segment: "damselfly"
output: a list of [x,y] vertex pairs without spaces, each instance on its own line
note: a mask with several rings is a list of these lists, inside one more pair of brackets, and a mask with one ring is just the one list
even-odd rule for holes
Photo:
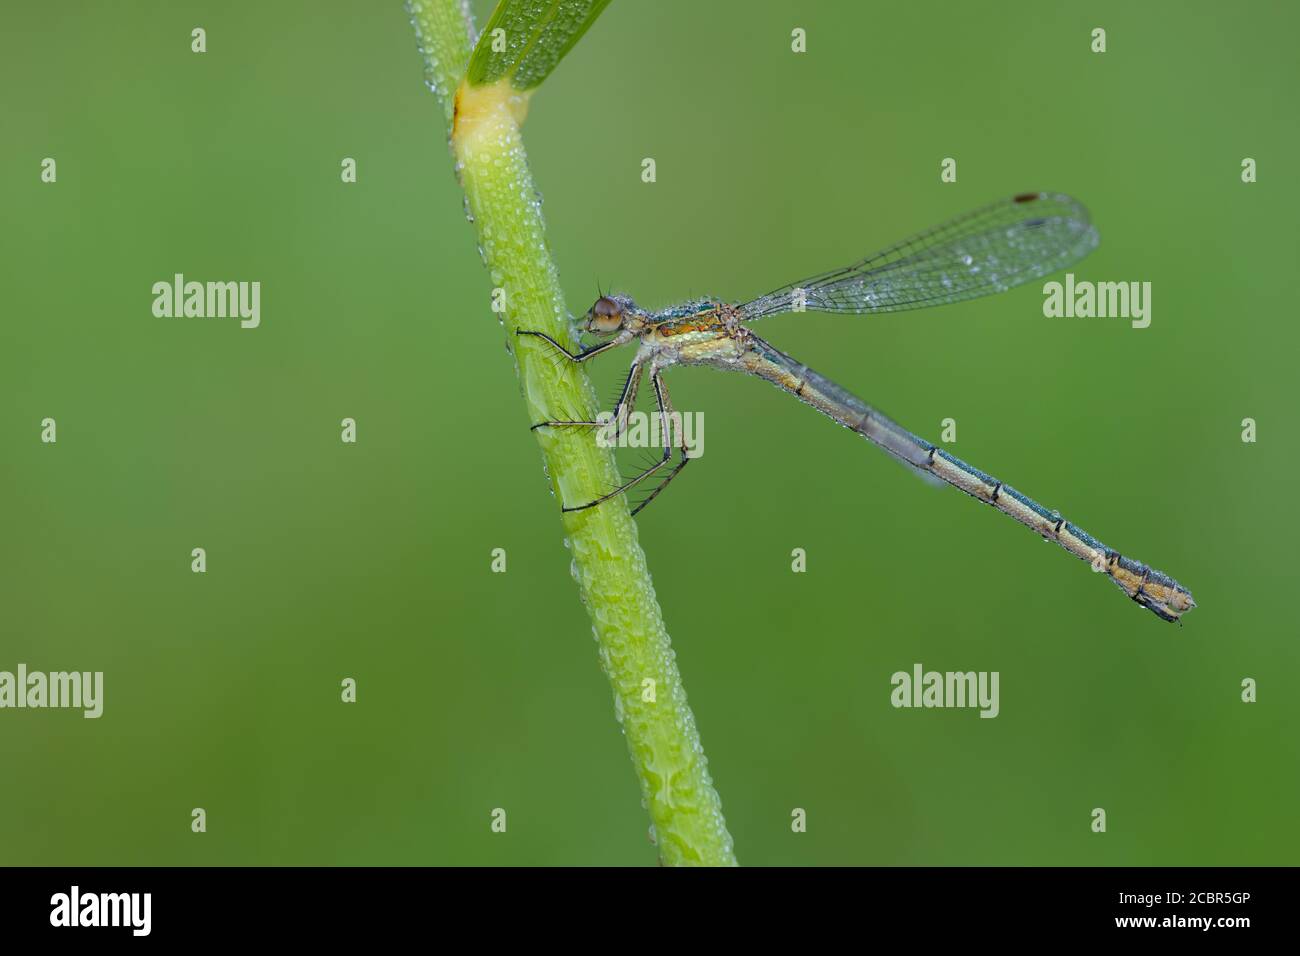
[[[769,381],[876,444],[918,472],[947,483],[1005,513],[1110,576],[1129,597],[1169,622],[1196,605],[1189,591],[1172,578],[1110,548],[1052,510],[910,432],[841,387],[759,338],[744,323],[782,313],[806,311],[867,314],[894,312],[950,303],[1000,292],[1054,272],[1084,257],[1099,241],[1085,208],[1067,195],[1028,192],[989,205],[914,236],[854,264],[793,283],[737,306],[706,298],[650,313],[625,295],[601,295],[584,317],[583,330],[604,340],[574,353],[543,333],[522,331],[518,334],[541,338],[573,362],[582,362],[636,339],[640,344],[612,416],[615,428],[626,422],[643,376],[649,374],[664,436],[662,458],[625,483],[593,501],[562,509],[574,512],[599,505],[658,474],[663,478],[634,513],[654,499],[689,461],[661,372],[675,364],[704,365],[746,372]],[[603,426],[606,422],[548,421],[532,427]]]

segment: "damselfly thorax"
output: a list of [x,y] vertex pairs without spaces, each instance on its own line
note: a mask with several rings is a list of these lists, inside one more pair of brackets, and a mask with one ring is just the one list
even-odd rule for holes
[[[613,413],[616,426],[624,421],[644,376],[650,379],[662,425],[663,455],[656,463],[592,502],[564,507],[565,512],[594,507],[659,475],[662,479],[632,513],[645,508],[690,461],[679,432],[668,425],[675,415],[661,371],[676,364],[703,365],[744,372],[763,378],[884,449],[919,474],[953,486],[1022,523],[1109,576],[1132,599],[1169,622],[1196,605],[1189,591],[1170,577],[1101,543],[1059,514],[902,427],[842,387],[764,341],[747,324],[775,314],[808,311],[865,314],[888,313],[956,302],[1002,291],[1057,271],[1088,254],[1099,241],[1085,209],[1068,195],[1025,193],[997,202],[912,237],[852,265],[805,279],[738,305],[703,298],[649,313],[625,295],[601,295],[584,316],[583,330],[604,340],[574,353],[542,333],[521,331],[520,335],[539,337],[572,361],[581,362],[634,340],[640,343]],[[598,421],[547,421],[532,427],[600,426]]]
[[659,369],[674,364],[716,364],[723,361],[740,359],[751,333],[740,321],[736,308],[721,302],[692,303],[693,311],[683,316],[655,317],[640,334],[643,349]]

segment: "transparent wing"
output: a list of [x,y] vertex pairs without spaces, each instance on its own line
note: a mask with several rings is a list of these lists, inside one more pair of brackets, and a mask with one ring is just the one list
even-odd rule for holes
[[805,310],[838,313],[883,313],[921,308],[993,294],[1053,273],[1076,261],[1096,247],[1099,238],[1084,207],[1070,196],[1048,193],[1028,193],[1001,200],[912,237],[852,265],[793,283],[739,306],[744,321],[799,310],[799,301]]

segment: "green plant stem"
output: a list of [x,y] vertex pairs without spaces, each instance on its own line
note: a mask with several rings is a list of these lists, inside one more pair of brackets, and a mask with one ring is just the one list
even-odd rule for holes
[[[601,665],[613,688],[615,713],[623,728],[664,865],[735,865],[733,850],[645,560],[625,498],[621,496],[594,508],[562,515],[574,575],[593,624]],[[594,391],[582,367],[563,361],[540,339],[517,337],[516,329],[541,331],[568,345],[574,341],[568,313],[544,233],[544,223],[520,134],[528,96],[515,91],[506,80],[482,88],[450,83],[469,59],[469,41],[458,0],[413,0],[408,4],[435,92],[456,89],[455,108],[444,102],[444,110],[452,119],[451,147],[493,287],[505,291],[504,323],[515,357],[530,424],[546,420],[590,420],[596,407]],[[588,502],[620,482],[612,449],[599,447],[589,429],[536,429],[554,495],[550,506]]]

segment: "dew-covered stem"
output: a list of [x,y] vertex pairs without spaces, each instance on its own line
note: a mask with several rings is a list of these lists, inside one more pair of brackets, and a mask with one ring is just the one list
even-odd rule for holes
[[[444,112],[451,120],[451,147],[493,289],[504,291],[506,339],[515,356],[529,423],[555,419],[590,419],[596,408],[594,389],[580,366],[560,361],[540,339],[517,337],[517,329],[542,331],[562,342],[573,342],[572,326],[545,236],[540,203],[529,169],[520,131],[531,91],[517,92],[508,79],[475,87],[458,82],[469,56],[469,40],[458,0],[413,0],[408,4],[435,92],[444,97],[455,89],[454,102],[444,99]],[[593,624],[601,665],[613,688],[615,714],[626,738],[663,863],[670,865],[735,865],[735,858],[645,559],[626,501],[621,496],[598,507],[562,515],[563,530],[572,553],[572,571]],[[592,500],[620,482],[612,449],[599,447],[591,434],[579,429],[537,429],[537,435],[555,499],[538,498],[538,508]],[[450,70],[448,55],[460,58]]]

